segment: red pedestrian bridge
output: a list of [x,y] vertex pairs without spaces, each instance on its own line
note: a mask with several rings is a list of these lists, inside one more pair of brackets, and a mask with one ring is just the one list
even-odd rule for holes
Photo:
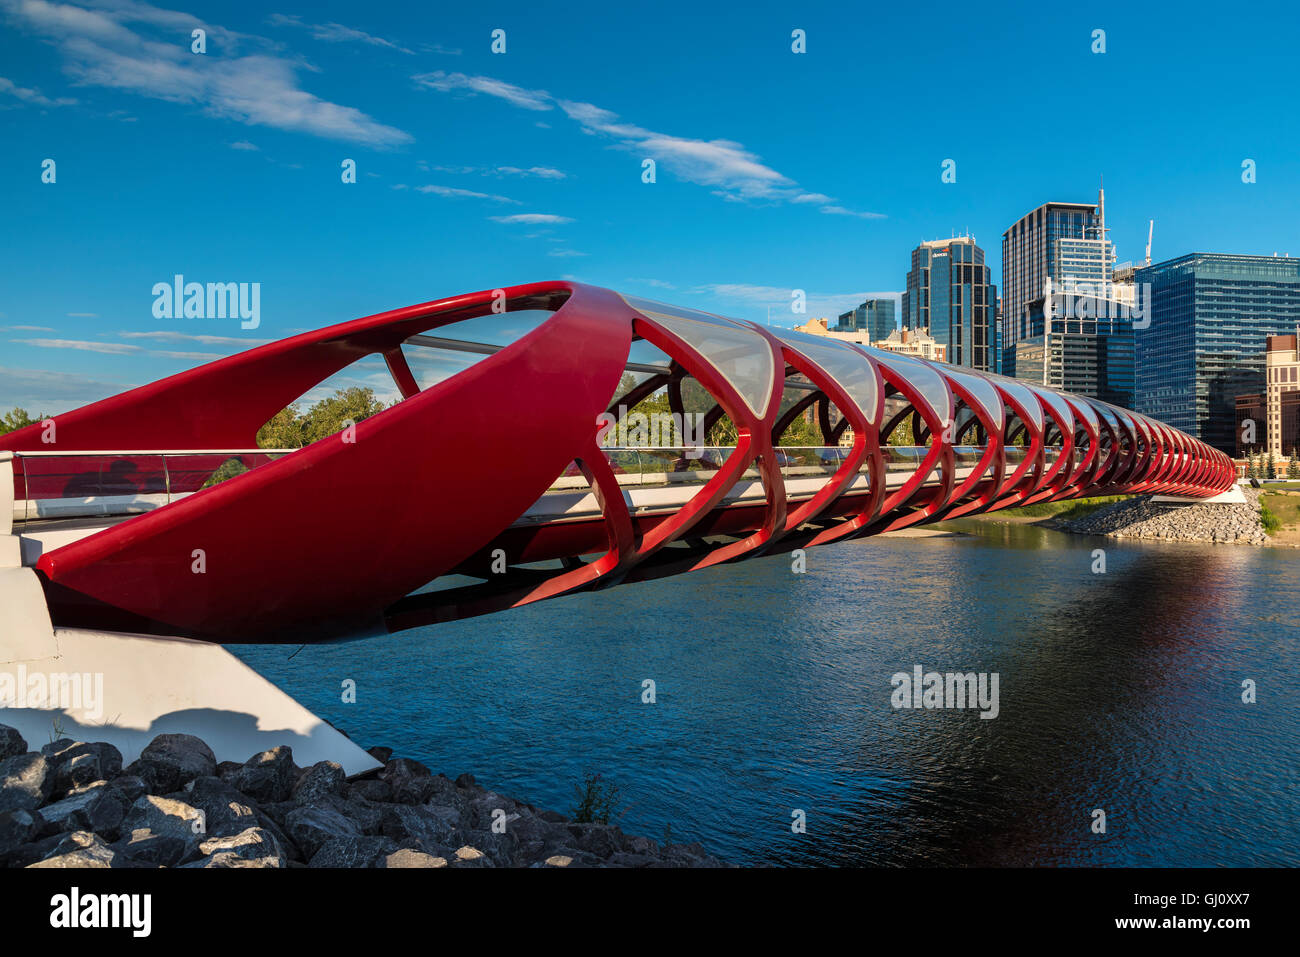
[[[491,612],[570,592],[663,576],[1008,507],[1083,496],[1136,492],[1209,498],[1232,487],[1236,474],[1226,455],[1160,422],[1097,400],[920,358],[666,305],[576,283],[553,281],[480,292],[398,309],[263,345],[55,417],[53,430],[37,424],[0,438],[12,472],[12,526],[40,580],[54,625],[233,642],[311,642],[382,624],[389,631]],[[366,356],[382,358],[402,401],[340,432],[295,451],[256,449],[257,429],[290,403]],[[671,415],[703,414],[705,428],[728,435],[722,446],[610,447],[603,422],[665,391]],[[456,338],[457,325],[475,319],[475,328],[526,320],[526,332],[506,345]],[[798,418],[813,418],[822,444],[795,448],[779,443]],[[429,376],[433,356],[452,360],[455,374]],[[883,443],[902,428],[908,446]]]

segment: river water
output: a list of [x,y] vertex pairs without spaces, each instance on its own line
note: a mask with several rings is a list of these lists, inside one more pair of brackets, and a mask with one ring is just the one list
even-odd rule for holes
[[[623,830],[671,841],[696,841],[730,862],[810,865],[1300,865],[1300,550],[1134,543],[1074,537],[1032,526],[965,521],[953,537],[872,539],[808,551],[806,573],[793,574],[789,557],[765,558],[654,582],[552,600],[501,614],[368,640],[310,647],[233,646],[244,660],[365,746],[381,743],[453,777],[464,770],[502,793],[569,814],[585,770],[617,786]],[[978,709],[894,708],[892,675],[922,671],[997,674],[998,714],[985,720]],[[341,704],[341,681],[357,681],[357,703]],[[1256,703],[1242,702],[1244,681],[1255,682]],[[645,679],[654,681],[655,703],[642,702]],[[806,821],[806,833],[791,831],[798,811]]]

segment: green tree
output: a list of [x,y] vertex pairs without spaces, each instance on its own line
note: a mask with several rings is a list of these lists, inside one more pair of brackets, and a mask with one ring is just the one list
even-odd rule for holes
[[44,415],[33,417],[23,408],[17,407],[5,413],[0,419],[0,435],[9,433],[33,424],[38,423],[49,417]]
[[1293,448],[1292,453],[1287,466],[1287,479],[1296,479],[1300,478],[1300,462],[1297,461],[1297,451]]
[[376,398],[372,388],[352,387],[345,389],[337,390],[333,396],[319,401],[312,406],[303,418],[304,439],[307,444],[340,432],[350,421],[355,424],[384,410],[386,406]]
[[366,387],[353,387],[338,390],[331,396],[318,401],[299,414],[296,403],[280,411],[257,432],[257,443],[259,448],[298,448],[340,432],[350,422],[357,423],[385,409],[384,403],[376,398],[373,389]]
[[1268,456],[1267,465],[1267,472],[1266,477],[1269,479],[1277,479],[1277,465],[1274,453],[1270,451]]
[[302,423],[295,404],[280,411],[258,431],[256,440],[258,448],[299,448],[304,445]]

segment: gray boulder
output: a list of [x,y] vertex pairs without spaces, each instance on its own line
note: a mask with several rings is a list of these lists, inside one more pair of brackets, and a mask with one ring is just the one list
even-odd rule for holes
[[285,830],[302,853],[304,859],[309,861],[332,839],[362,836],[360,828],[352,821],[334,809],[327,807],[304,806],[294,809],[285,817]]
[[359,799],[346,799],[333,795],[325,795],[321,800],[324,805],[332,808],[355,823],[363,835],[376,836],[381,834],[384,814],[383,805],[375,805]]
[[317,803],[327,796],[343,796],[346,789],[346,778],[340,765],[332,761],[321,761],[306,770],[298,780],[292,792],[293,801],[303,804]]
[[109,841],[116,839],[127,808],[119,793],[111,790],[107,782],[99,781],[59,801],[45,805],[40,812],[44,822],[41,832],[42,836],[60,832],[85,831],[97,834]]
[[110,868],[123,866],[118,853],[97,835],[86,832],[77,832],[65,837],[56,847],[52,855],[29,865],[28,868]]
[[476,829],[462,832],[459,836],[464,842],[487,856],[493,867],[511,867],[515,865],[520,849],[520,843],[516,835],[508,830],[502,833]]
[[288,858],[284,849],[276,837],[267,830],[253,826],[237,834],[213,838],[201,843],[199,849],[204,856],[199,860],[183,865],[183,868],[205,869],[210,868],[287,868]]
[[63,738],[40,749],[53,768],[53,780],[52,795],[65,796],[79,788],[97,781],[104,781],[117,777],[122,772],[122,754],[113,744],[79,742]]
[[207,744],[195,736],[184,734],[163,734],[158,736],[146,747],[137,761],[127,768],[127,773],[137,775],[145,781],[151,793],[162,794],[176,791],[195,778],[215,775],[216,763],[215,756]]
[[204,832],[209,839],[237,835],[258,824],[254,807],[249,803],[249,799],[230,785],[215,776],[199,777],[187,784],[184,790],[170,795],[171,799],[181,801],[202,811],[204,815]]
[[254,808],[257,821],[257,826],[266,831],[274,837],[285,854],[289,861],[302,863],[302,857],[296,846],[284,831],[283,827],[259,808]]
[[315,868],[366,868],[375,867],[379,861],[385,859],[398,849],[396,842],[389,838],[380,836],[354,836],[350,837],[335,838],[325,842],[320,849],[310,860],[310,867]]
[[223,778],[230,785],[262,804],[286,801],[291,797],[299,772],[293,761],[291,747],[279,746],[253,756],[238,769]]
[[0,724],[0,760],[27,753],[28,748],[27,743],[17,730],[6,725]]
[[376,803],[389,803],[393,801],[393,794],[392,789],[386,781],[377,778],[355,781],[348,785],[347,793],[350,798],[357,798]]
[[388,784],[392,792],[392,800],[397,803],[414,805],[426,803],[439,789],[438,785],[428,768],[420,762],[408,759],[395,759],[389,761],[378,774],[379,779]]
[[625,839],[619,827],[612,825],[575,823],[569,825],[568,829],[572,836],[577,847],[603,860],[623,850]]
[[25,809],[16,809],[10,811],[0,812],[0,863],[4,862],[14,851],[36,838],[44,822],[39,812]]
[[659,859],[651,855],[620,852],[611,856],[606,862],[609,866],[635,868],[648,867],[657,863]]
[[137,775],[131,774],[122,774],[108,781],[108,788],[118,795],[124,806],[129,808],[141,797],[149,793],[147,783]]
[[460,815],[455,809],[432,806],[415,807],[399,804],[383,805],[381,833],[399,842],[413,841],[426,851],[432,852],[441,847],[453,844],[460,825]]
[[53,787],[52,767],[46,757],[40,753],[30,752],[10,757],[0,762],[0,812],[21,809],[30,810],[40,807],[49,797]]
[[518,857],[529,861],[543,859],[562,847],[569,846],[574,840],[565,824],[551,822],[543,818],[540,814],[521,814],[517,820],[508,821],[507,828],[519,842]]
[[146,795],[135,802],[125,816],[121,828],[122,837],[113,847],[117,852],[135,860],[174,868],[198,855],[200,842],[205,838],[203,812],[184,802],[164,797]]

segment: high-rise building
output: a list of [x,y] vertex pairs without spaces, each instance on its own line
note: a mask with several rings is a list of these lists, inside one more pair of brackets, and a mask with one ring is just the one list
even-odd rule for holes
[[1266,341],[1265,366],[1266,394],[1266,450],[1278,457],[1294,455],[1300,445],[1300,425],[1296,410],[1300,397],[1300,327],[1293,335],[1269,336]]
[[994,330],[994,338],[992,350],[992,360],[995,367],[994,371],[998,374],[1003,374],[1003,343],[1004,339],[1003,326],[1002,299],[999,295],[996,300],[993,332]]
[[866,300],[855,309],[840,315],[835,331],[842,332],[867,332],[871,340],[883,339],[896,329],[895,304],[894,299],[876,298]]
[[1264,424],[1267,418],[1267,400],[1263,393],[1237,396],[1235,401],[1236,435],[1234,457],[1241,458],[1261,452],[1264,447]]
[[1106,234],[1103,192],[1097,204],[1052,202],[1042,205],[1020,219],[1003,233],[1001,324],[1002,373],[1125,406],[1132,406],[1134,390],[1133,302],[1119,302],[1112,285],[1113,248]]
[[1300,352],[1297,348],[1300,332],[1299,326],[1295,335],[1267,336],[1265,358],[1265,392],[1236,397],[1236,447],[1238,455],[1264,451],[1279,459],[1296,453],[1300,447]]
[[985,263],[985,253],[970,235],[946,240],[926,241],[913,250],[903,300],[902,328],[910,330],[925,331],[942,347],[950,363],[987,371],[996,371],[996,360],[994,355],[997,290],[991,282],[991,271]]
[[1135,281],[1149,292],[1147,315],[1136,331],[1137,393],[1134,408],[1182,430],[1229,454],[1236,450],[1236,396],[1267,392],[1265,370],[1269,336],[1287,336],[1300,324],[1300,260],[1280,257],[1193,253],[1136,270]]

